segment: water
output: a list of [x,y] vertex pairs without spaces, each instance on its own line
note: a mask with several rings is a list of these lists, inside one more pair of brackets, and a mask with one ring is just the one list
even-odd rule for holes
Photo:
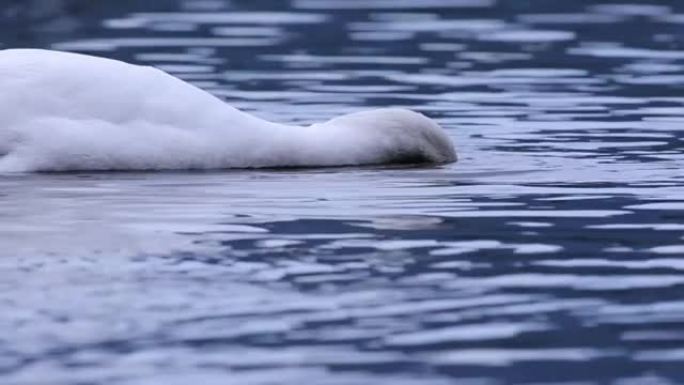
[[669,2],[461,0],[384,1],[140,1],[94,2],[77,1],[11,2],[3,6],[2,41],[5,46],[52,47],[156,65],[262,117],[285,122],[309,123],[371,106],[401,105],[428,113],[446,127],[461,153],[458,164],[432,168],[368,168],[268,171],[22,175],[0,175],[0,372],[3,384],[292,384],[306,381],[318,384],[671,384],[684,382],[684,303],[680,297],[684,284],[684,96],[684,6]]

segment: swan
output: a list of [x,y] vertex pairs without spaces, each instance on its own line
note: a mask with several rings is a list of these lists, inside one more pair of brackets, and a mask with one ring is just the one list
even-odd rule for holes
[[342,166],[402,163],[447,163],[457,160],[453,144],[440,126],[422,114],[405,109],[387,108],[352,113],[310,126],[293,126],[269,122],[236,109],[210,94],[156,68],[130,64],[120,61],[81,54],[35,49],[8,49],[0,51],[0,172],[102,171],[107,170],[162,170]]

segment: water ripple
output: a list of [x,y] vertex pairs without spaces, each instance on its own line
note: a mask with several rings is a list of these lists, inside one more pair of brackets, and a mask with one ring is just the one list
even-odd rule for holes
[[684,192],[682,48],[678,38],[684,14],[681,4],[648,2],[442,0],[245,2],[170,0],[150,2],[74,2],[76,13],[62,0],[38,7],[36,0],[0,6],[4,46],[34,46],[88,52],[160,67],[257,116],[304,125],[360,109],[391,105],[414,108],[436,118],[459,148],[459,163],[438,167],[185,173],[0,175],[0,331],[0,374],[5,384],[146,383],[260,384],[312,382],[319,384],[500,384],[509,383],[656,384],[681,383],[684,264]]

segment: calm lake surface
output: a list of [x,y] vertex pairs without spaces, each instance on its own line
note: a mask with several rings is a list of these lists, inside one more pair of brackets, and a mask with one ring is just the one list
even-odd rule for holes
[[2,384],[376,384],[680,384],[684,377],[684,4],[650,1],[384,0],[198,1],[21,1],[5,1],[0,8],[0,41],[3,47],[40,47],[88,53],[157,66],[259,116],[282,122],[308,124],[360,109],[392,105],[413,108],[438,119],[458,146],[459,163],[429,168],[358,168],[264,171],[0,175],[0,376]]

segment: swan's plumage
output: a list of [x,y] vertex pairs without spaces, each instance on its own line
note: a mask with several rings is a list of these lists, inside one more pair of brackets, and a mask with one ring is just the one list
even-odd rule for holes
[[77,54],[40,50],[2,50],[0,54],[0,172],[18,171],[127,170],[240,168],[267,167],[356,165],[416,161],[443,163],[455,160],[455,153],[450,140],[437,124],[421,114],[403,109],[381,109],[345,115],[320,124],[304,127],[289,126],[268,122],[233,108],[212,95],[155,68],[133,65],[118,61]]

